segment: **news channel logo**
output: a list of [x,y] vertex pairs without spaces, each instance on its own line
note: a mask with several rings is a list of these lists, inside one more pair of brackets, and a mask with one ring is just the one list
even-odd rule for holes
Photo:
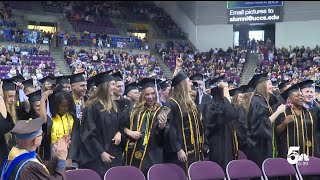
[[290,164],[295,165],[295,164],[304,165],[308,165],[309,157],[307,154],[303,154],[299,155],[299,152],[298,154],[300,147],[298,146],[290,146],[288,152],[287,156],[287,160]]

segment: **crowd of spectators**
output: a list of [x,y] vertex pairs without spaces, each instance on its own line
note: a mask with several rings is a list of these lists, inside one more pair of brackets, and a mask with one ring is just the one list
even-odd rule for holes
[[12,15],[12,10],[8,2],[1,1],[0,4],[0,27],[16,27],[16,24],[15,20]]
[[54,61],[50,54],[49,47],[45,45],[19,44],[15,43],[6,44],[2,43],[4,44],[0,44],[0,73],[1,78],[5,77],[6,78],[10,78],[19,74],[23,75],[24,79],[34,78],[37,80],[41,79],[50,73],[57,75],[61,75],[61,73],[55,65]]
[[59,42],[57,42],[61,45],[68,46],[83,46],[104,47],[111,48],[132,49],[145,49],[145,50],[149,49],[148,42],[147,38],[142,39],[134,36],[129,36],[125,37],[117,35],[109,35],[103,32],[104,33],[92,33],[85,31],[87,32],[76,32],[72,33],[68,32],[64,33],[65,32],[59,32],[58,36],[59,38]]
[[272,48],[264,46],[259,46],[258,64],[255,70],[256,73],[267,72],[271,74],[272,81],[280,82],[284,80],[289,80],[295,83],[307,79],[315,80],[316,82],[320,82],[320,49],[317,45],[313,50],[309,47],[305,48],[304,46],[298,47],[299,46],[293,47],[289,46],[289,48],[278,48],[272,47]]
[[235,85],[239,85],[241,75],[246,59],[246,50],[240,49],[233,49],[230,47],[225,51],[221,48],[210,49],[208,52],[200,52],[193,49],[188,43],[181,41],[182,42],[174,41],[168,41],[165,45],[165,43],[159,44],[161,43],[156,44],[156,48],[159,54],[171,69],[173,71],[175,67],[175,61],[177,57],[181,57],[183,61],[183,70],[190,76],[196,73],[200,73],[205,75],[205,79],[209,79],[217,77],[222,75],[226,75],[228,81],[233,81]]
[[65,59],[70,66],[73,73],[86,72],[87,76],[90,77],[98,73],[113,69],[121,71],[124,76],[125,81],[130,82],[134,81],[139,80],[144,77],[153,77],[164,78],[163,72],[160,70],[159,61],[152,56],[144,54],[136,54],[132,51],[116,50],[117,51],[98,48],[94,49],[84,48],[69,47],[65,47],[64,51],[64,55]]

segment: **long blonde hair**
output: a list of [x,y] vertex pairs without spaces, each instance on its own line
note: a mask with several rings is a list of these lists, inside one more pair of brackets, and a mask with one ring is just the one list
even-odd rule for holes
[[[18,120],[16,112],[16,102],[17,104],[16,98],[16,94],[15,97],[14,102],[10,105],[9,106],[8,99],[8,95],[7,91],[5,91],[3,92],[4,96],[4,100],[6,109],[8,113],[11,117],[15,125]],[[11,133],[7,133],[5,134],[5,138],[7,142],[7,143],[12,139],[12,135]]]
[[103,106],[104,109],[101,111],[106,111],[110,112],[112,109],[116,112],[118,112],[118,109],[115,102],[110,94],[109,95],[110,82],[105,82],[97,87],[97,88],[89,98],[87,102],[86,101],[86,106],[89,106],[98,102],[100,102]]
[[192,100],[190,92],[188,89],[188,79],[186,79],[182,81],[177,85],[170,91],[170,96],[175,98],[185,107],[187,111],[196,110],[196,105],[194,101]]
[[[148,107],[151,111],[155,111],[158,107],[162,106],[158,103],[160,102],[156,102],[151,108],[146,106],[144,105],[146,105],[145,94],[146,92],[144,88],[141,92],[140,97],[139,95],[139,99],[138,101],[133,108],[133,116],[137,114],[138,112],[142,112],[146,110]],[[156,90],[154,87],[153,90],[154,90],[156,95],[155,98],[156,100],[158,95],[158,93],[157,95]]]
[[243,104],[243,102],[239,102],[238,97],[240,93],[239,93],[235,95],[234,95],[231,100],[231,104],[232,104],[236,106],[242,106]]
[[255,94],[257,94],[263,96],[265,99],[266,97],[267,102],[268,100],[269,102],[270,96],[267,90],[267,85],[268,81],[264,81],[260,83],[256,86],[254,93]]
[[244,93],[243,96],[243,102],[242,103],[244,108],[246,112],[247,113],[248,113],[250,105],[251,100],[254,93],[252,92],[247,92],[249,93]]

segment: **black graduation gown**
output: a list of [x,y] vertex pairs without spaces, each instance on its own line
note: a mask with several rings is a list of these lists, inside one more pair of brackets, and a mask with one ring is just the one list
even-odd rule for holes
[[234,133],[235,131],[231,122],[239,117],[236,109],[232,105],[228,100],[224,97],[218,105],[220,109],[221,113],[214,112],[218,107],[213,107],[210,102],[207,112],[205,124],[206,131],[208,132],[209,145],[210,149],[209,156],[209,160],[218,163],[224,170],[227,165],[231,160],[235,160],[237,155],[237,147],[235,139],[236,138]]
[[8,112],[7,114],[7,118],[4,118],[0,112],[0,169],[1,171],[3,166],[5,159],[6,161],[10,148],[11,150],[10,144],[7,143],[5,138],[5,134],[6,134],[14,128],[14,123],[12,118]]
[[235,107],[239,115],[239,117],[233,122],[234,128],[235,128],[238,139],[239,150],[243,151],[246,155],[247,147],[247,130],[246,126],[247,120],[247,115],[245,110],[243,106],[237,106]]
[[123,112],[125,109],[126,108],[131,106],[131,101],[125,98],[121,97],[119,100],[115,100],[116,103],[119,110],[119,112]]
[[[187,111],[185,109],[177,99],[179,106],[175,102],[171,97],[164,105],[168,107],[172,110],[171,111],[168,116],[168,120],[167,123],[169,126],[168,130],[165,134],[164,147],[164,163],[173,163],[178,165],[187,173],[189,166],[194,162],[198,161],[203,160],[203,141],[204,136],[202,122],[200,118],[200,114],[196,109],[195,115],[195,119],[192,112],[190,113],[192,128],[193,133],[194,131],[194,144],[191,143],[191,136],[190,125]],[[185,151],[187,147],[187,152],[185,152],[187,156],[187,162],[183,163],[178,160],[177,152],[182,149]],[[201,137],[197,139],[197,132]],[[196,128],[196,124],[199,125],[199,129]],[[182,112],[179,109],[180,105]],[[183,117],[181,119],[181,112]],[[182,129],[182,125],[184,126]]]
[[[53,123],[51,118],[47,116],[47,123],[42,124],[43,133],[44,131],[44,136],[41,145],[38,149],[37,152],[43,161],[50,161],[52,160],[51,147],[51,133],[52,125]],[[74,161],[79,161],[79,151],[80,131],[80,121],[77,117],[76,119],[76,114],[70,113],[73,118],[74,121],[72,130],[71,135],[71,142],[68,153],[68,158],[73,160]]]
[[248,113],[248,134],[247,138],[248,142],[248,148],[247,155],[248,159],[254,161],[260,168],[264,160],[268,158],[272,158],[273,154],[272,138],[273,130],[272,125],[269,119],[270,114],[269,108],[265,99],[259,96],[255,95],[252,98]]
[[[84,109],[83,115],[83,119],[80,130],[80,157],[79,168],[85,168],[94,170],[96,172],[103,178],[103,177],[107,170],[113,167],[123,165],[122,155],[123,149],[121,145],[117,145],[113,144],[112,140],[117,132],[121,130],[119,114],[113,110],[109,112],[102,111],[104,107],[99,103],[95,103],[95,104],[88,106]],[[106,163],[102,162],[101,155],[104,151],[111,155],[115,157],[111,163]]]
[[[287,127],[281,134],[277,133],[278,139],[279,141],[277,142],[278,146],[278,156],[283,158],[287,158],[288,151],[288,147],[293,146],[299,146],[300,148],[299,154],[307,154],[308,156],[312,156],[319,157],[319,138],[317,138],[318,132],[319,132],[318,123],[315,118],[315,116],[312,111],[309,111],[303,108],[303,120],[300,115],[297,115],[297,120],[295,120],[287,126]],[[276,120],[276,126],[280,125],[285,120],[286,116],[292,115],[291,108],[287,108],[285,114],[281,114]],[[313,139],[313,145],[309,148],[305,146],[306,136],[311,142]],[[303,135],[305,136],[305,140],[303,140]],[[305,127],[303,132],[302,127]]]
[[[132,122],[132,126],[130,129],[130,125],[127,125],[127,128],[133,131],[137,131],[138,130],[137,126],[142,122],[142,125],[140,130],[144,135],[140,139],[136,140],[129,138],[127,142],[128,148],[126,149],[125,156],[126,165],[134,166],[138,168],[146,175],[150,167],[154,165],[154,164],[158,164],[163,162],[163,141],[164,129],[160,130],[157,116],[161,112],[160,107],[154,111],[150,113],[149,120],[147,120],[147,115],[146,111],[136,114]],[[146,129],[147,126],[152,127],[148,143],[147,145],[144,145],[144,140],[147,136]],[[140,157],[138,156],[145,154],[145,156]],[[140,119],[137,118],[140,117]]]
[[205,93],[203,93],[201,104],[199,102],[199,94],[197,91],[196,104],[200,106],[199,107],[200,112],[204,112],[205,108],[205,107],[210,100],[211,100],[211,96]]

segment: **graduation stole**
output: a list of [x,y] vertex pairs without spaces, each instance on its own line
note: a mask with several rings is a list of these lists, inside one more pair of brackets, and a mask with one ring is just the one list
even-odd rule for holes
[[[139,151],[136,151],[137,147],[138,140],[135,141],[133,150],[131,156],[129,165],[131,165],[134,157],[137,159],[140,159],[139,169],[141,169],[144,158],[147,151],[148,146],[150,137],[151,131],[153,127],[154,121],[156,117],[157,114],[161,108],[161,106],[159,106],[154,112],[154,113],[151,119],[151,124],[149,122],[152,111],[148,110],[149,109],[145,110],[145,111],[141,117],[141,112],[139,112],[137,120],[137,128],[136,126],[137,131],[141,131],[142,125],[145,120],[146,122],[146,130],[145,135],[143,141],[144,148],[143,152]],[[134,129],[133,128],[133,123],[134,117],[131,112],[130,119],[130,130]],[[127,158],[128,148],[130,139],[127,141],[126,154],[126,160]],[[147,118],[145,118],[145,117],[147,113]]]
[[[12,149],[7,159],[4,164],[1,174],[1,176],[2,180],[9,180],[10,177],[12,173],[21,162],[24,161],[32,159],[36,159],[36,153],[35,151],[29,152],[25,150],[20,149],[13,147],[16,149]],[[8,160],[11,159],[10,156],[13,156],[12,160],[9,166],[7,166],[8,164]],[[21,168],[25,163],[19,167]]]
[[[272,154],[273,158],[277,157],[277,150],[275,135],[275,126],[274,124],[276,123],[273,123],[272,126]],[[257,96],[261,97],[266,101],[269,111],[270,115],[274,114],[273,113],[273,111],[270,105],[268,100],[263,96],[258,94],[254,94]]]
[[[305,110],[308,112],[311,122],[312,130],[311,134],[312,138],[311,141],[306,137],[305,137],[305,131],[307,132],[307,128],[305,121],[305,116],[303,108],[300,113],[300,120],[302,132],[303,140],[303,153],[306,153],[309,157],[310,155],[309,148],[312,147],[312,155],[310,156],[314,156],[314,127],[313,118],[311,113],[309,110]],[[293,128],[294,134],[294,146],[296,146],[295,142],[297,142],[297,145],[300,146],[300,136],[299,132],[300,132],[298,121],[298,119],[295,112],[294,112],[293,108],[290,108],[292,116],[293,114],[294,120],[294,130]],[[286,126],[287,145],[287,146],[289,150],[290,143],[289,128],[287,127]],[[285,116],[285,118],[287,118],[287,114],[288,113],[284,112]],[[307,148],[307,152],[305,152],[305,148]],[[306,135],[307,136],[307,133],[306,134]],[[301,153],[300,151],[299,153]]]
[[[51,138],[51,144],[53,144],[63,137],[65,135],[70,135],[73,127],[74,121],[73,117],[68,113],[66,114],[61,116],[57,114],[56,116],[52,118]],[[68,123],[65,123],[66,122]]]
[[[192,111],[196,126],[196,130],[197,146],[199,153],[201,152],[200,147],[203,146],[204,142],[204,138],[203,129],[202,132],[202,138],[201,136],[199,128],[199,121],[196,113],[193,109]],[[187,157],[188,155],[187,144],[186,139],[184,127],[183,117],[183,113],[180,105],[179,104],[174,98],[169,98],[174,101],[178,107],[180,112],[181,123],[183,140],[184,142],[184,150],[186,154]],[[189,111],[188,114],[188,119],[190,128],[191,144],[193,145],[194,149],[195,158],[197,161],[197,154],[195,142],[193,128],[191,117]],[[186,173],[188,170],[189,165],[188,161],[188,157],[185,164],[186,166]],[[199,159],[201,158],[199,157],[198,157]]]

